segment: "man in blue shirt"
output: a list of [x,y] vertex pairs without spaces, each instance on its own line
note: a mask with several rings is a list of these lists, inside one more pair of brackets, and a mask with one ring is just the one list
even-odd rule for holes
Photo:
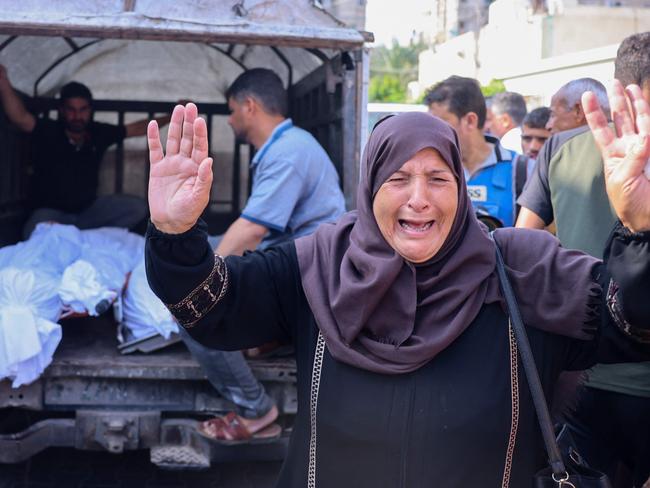
[[469,195],[475,209],[496,218],[505,226],[513,226],[516,211],[515,197],[518,175],[525,180],[527,172],[526,166],[534,162],[526,161],[521,170],[516,164],[517,171],[513,171],[513,163],[517,158],[517,154],[503,147],[495,137],[484,135],[483,130],[486,119],[486,109],[485,100],[475,79],[453,76],[430,88],[425,98],[430,113],[448,122],[456,130],[461,150],[461,154]]
[[[241,215],[225,232],[216,249],[218,255],[240,255],[248,250],[263,249],[313,232],[320,223],[334,221],[345,211],[344,200],[335,168],[327,154],[311,134],[293,125],[291,119],[287,117],[287,94],[279,77],[271,70],[257,68],[245,72],[236,79],[226,93],[231,114],[228,120],[238,140],[252,145],[257,150],[252,162],[252,187],[251,194]],[[198,427],[201,432],[212,439],[230,441],[245,440],[250,436],[258,438],[278,436],[280,432],[279,426],[273,423],[279,414],[277,408],[262,386],[254,377],[242,353],[210,350],[198,344],[181,331],[185,342],[195,358],[201,364],[214,387],[238,407],[238,412],[206,421]]]

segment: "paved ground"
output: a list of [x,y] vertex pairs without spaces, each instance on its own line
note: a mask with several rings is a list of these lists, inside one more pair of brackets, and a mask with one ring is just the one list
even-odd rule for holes
[[209,471],[195,472],[185,471],[181,472],[161,470],[150,464],[148,451],[137,451],[119,455],[113,455],[103,452],[88,452],[60,448],[47,450],[32,458],[29,462],[16,465],[0,465],[0,488],[272,488],[280,467],[279,462],[231,463],[214,466]]

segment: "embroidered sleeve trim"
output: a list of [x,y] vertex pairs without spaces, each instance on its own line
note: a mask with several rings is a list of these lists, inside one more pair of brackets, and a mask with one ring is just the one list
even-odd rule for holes
[[191,328],[209,312],[224,296],[227,291],[229,282],[228,270],[223,257],[216,254],[213,269],[206,279],[181,301],[175,304],[165,304],[180,325],[186,328]]
[[619,286],[615,281],[611,280],[610,281],[607,294],[607,304],[610,314],[618,328],[626,335],[638,342],[643,343],[650,344],[650,330],[641,329],[630,324],[625,318],[622,309],[619,293]]

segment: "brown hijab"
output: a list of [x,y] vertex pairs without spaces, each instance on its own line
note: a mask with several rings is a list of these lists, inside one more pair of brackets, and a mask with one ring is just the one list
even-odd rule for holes
[[[484,304],[499,302],[504,305],[496,275],[494,246],[485,228],[476,218],[467,193],[456,134],[447,123],[425,113],[406,113],[383,120],[371,134],[363,158],[357,200],[357,210],[346,214],[335,224],[323,225],[313,235],[296,240],[296,247],[303,287],[310,306],[331,354],[338,360],[369,371],[392,374],[411,372],[424,365],[453,342],[474,320]],[[594,311],[589,306],[590,297],[597,295],[599,290],[591,278],[591,269],[598,261],[581,253],[562,249],[555,238],[546,232],[505,229],[494,234],[503,253],[524,320],[530,326],[577,338],[588,339],[593,331],[584,329]],[[374,197],[382,184],[407,161],[423,148],[435,148],[452,170],[458,181],[458,209],[448,237],[438,253],[428,262],[416,265],[405,260],[385,241],[377,225],[372,209]]]

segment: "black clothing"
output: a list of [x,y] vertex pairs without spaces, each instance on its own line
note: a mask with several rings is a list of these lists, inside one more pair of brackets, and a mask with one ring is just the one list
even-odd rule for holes
[[37,122],[32,135],[35,149],[34,163],[33,191],[35,208],[51,208],[71,213],[77,213],[87,208],[95,199],[97,195],[100,162],[107,148],[126,137],[126,129],[122,126],[117,126],[92,121],[87,128],[88,140],[79,148],[69,141],[65,131],[63,122],[40,118]]
[[[616,476],[619,461],[623,462],[632,473],[635,487],[640,487],[650,478],[650,423],[648,419],[650,410],[650,399],[647,398],[582,386],[579,392],[577,407],[567,413],[568,425],[582,456],[593,466],[606,473],[614,480]],[[613,421],[602,421],[609,418]]]
[[[410,373],[392,375],[372,373],[334,360],[325,349],[317,403],[316,432],[316,485],[320,487],[410,487],[501,487],[510,435],[512,404],[519,403],[519,418],[509,487],[530,487],[533,473],[545,465],[545,456],[529,391],[520,367],[518,397],[511,392],[510,342],[507,317],[497,304],[484,306],[470,326],[449,346],[426,365]],[[277,339],[294,341],[296,351],[298,400],[299,406],[287,457],[277,487],[305,487],[307,482],[311,432],[310,407],[314,354],[319,332],[302,287],[294,243],[288,243],[273,249],[224,259],[228,278],[222,282],[226,292],[212,309],[187,330],[200,343],[222,349],[242,349]],[[647,359],[647,349],[625,336],[609,315],[603,295],[593,301],[603,318],[596,340],[582,341],[528,328],[529,338],[547,396],[562,369],[584,369],[596,362]],[[146,244],[147,273],[152,290],[166,303],[176,304],[192,293],[209,288],[196,285],[218,268],[201,225],[181,235],[167,236],[150,227]],[[625,286],[637,289],[635,299],[624,289],[626,300],[636,301],[629,307],[623,302],[624,311],[634,317],[650,317],[648,300],[641,300],[650,285],[650,232],[631,238],[619,234],[613,240],[609,267],[616,267],[616,276],[625,277]],[[594,277],[606,291],[611,276],[606,266],[598,264]],[[634,241],[625,247],[625,239]]]

